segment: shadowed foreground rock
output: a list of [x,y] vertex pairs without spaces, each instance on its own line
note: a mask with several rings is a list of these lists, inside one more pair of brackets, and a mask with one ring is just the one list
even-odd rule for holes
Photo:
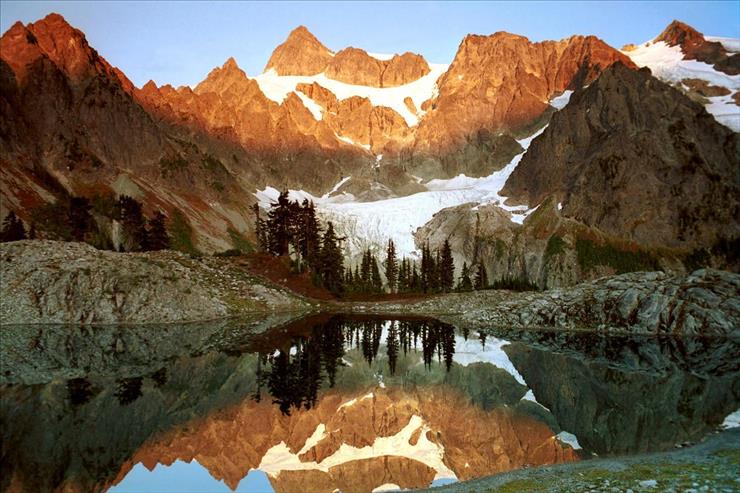
[[407,311],[432,314],[457,314],[442,319],[462,326],[526,328],[530,327],[547,327],[597,330],[624,329],[637,333],[669,333],[685,335],[713,335],[740,338],[740,275],[720,270],[703,269],[686,276],[670,276],[661,272],[638,272],[603,278],[572,287],[541,292],[515,293],[491,290],[448,295],[409,305],[386,304],[381,307],[386,311]]
[[284,291],[264,286],[257,280],[240,271],[226,269],[214,258],[205,257],[197,259],[181,253],[169,251],[127,254],[98,250],[86,244],[48,241],[20,241],[0,245],[0,323],[128,323],[177,322],[216,319],[245,313],[305,310],[310,305]]

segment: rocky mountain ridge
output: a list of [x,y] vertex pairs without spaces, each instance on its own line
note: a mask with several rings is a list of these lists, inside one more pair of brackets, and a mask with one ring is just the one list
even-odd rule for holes
[[[143,201],[147,211],[181,212],[193,228],[197,247],[208,252],[232,247],[234,234],[250,238],[253,192],[271,186],[305,190],[319,197],[328,192],[355,200],[374,200],[425,191],[425,180],[458,176],[487,177],[514,162],[522,150],[521,139],[546,124],[556,110],[554,100],[563,100],[586,84],[598,84],[600,75],[616,62],[635,70],[630,51],[619,52],[593,36],[575,36],[559,41],[530,42],[527,38],[500,32],[489,36],[467,35],[449,67],[430,64],[417,55],[375,56],[353,47],[332,52],[304,27],[296,28],[271,56],[265,73],[251,78],[231,59],[211,72],[195,88],[150,84],[138,89],[88,45],[82,33],[68,25],[61,16],[54,14],[30,26],[16,24],[2,37],[2,117],[0,121],[3,166],[0,175],[1,214],[14,209],[28,224],[32,208],[70,195],[129,194]],[[570,216],[603,233],[642,242],[705,247],[717,237],[714,218],[702,226],[706,213],[684,213],[686,238],[675,237],[675,221],[646,236],[630,230],[611,208],[604,218]],[[507,189],[515,200],[534,209],[544,196],[540,193],[529,196],[513,191],[526,171],[515,172]],[[560,117],[552,121],[544,135],[568,133]],[[703,152],[732,157],[733,148],[708,150],[709,142]],[[595,135],[590,135],[578,145],[599,146]],[[664,36],[678,45],[693,36]],[[541,158],[544,153],[533,150],[525,164]],[[687,168],[684,174],[702,176],[701,168]],[[730,177],[726,191],[736,185],[737,176]],[[580,111],[593,111],[588,105],[580,104]],[[621,112],[613,118],[630,117]]]

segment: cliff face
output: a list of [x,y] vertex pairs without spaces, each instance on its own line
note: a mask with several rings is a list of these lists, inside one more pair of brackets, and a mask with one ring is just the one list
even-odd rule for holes
[[439,94],[432,102],[416,136],[416,151],[438,151],[454,147],[467,137],[481,130],[493,132],[510,131],[522,131],[548,111],[550,99],[568,89],[575,89],[591,82],[606,68],[618,60],[634,69],[632,62],[625,56],[593,36],[576,36],[559,41],[531,42],[526,37],[501,32],[488,36],[469,35],[463,40],[449,69],[438,81]]
[[735,238],[740,230],[738,199],[740,140],[736,134],[718,123],[699,105],[669,86],[651,77],[648,71],[635,71],[616,64],[585,90],[575,92],[567,106],[556,114],[542,136],[535,140],[501,192],[516,202],[537,205],[549,194],[562,204],[562,214],[617,237],[628,238],[649,246],[710,246],[721,236]]

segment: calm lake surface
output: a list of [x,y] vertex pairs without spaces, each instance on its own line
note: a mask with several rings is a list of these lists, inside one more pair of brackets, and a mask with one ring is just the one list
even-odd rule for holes
[[[740,348],[732,340],[639,336],[601,336],[590,333],[470,331],[430,319],[320,314],[296,321],[248,321],[177,325],[112,327],[14,326],[0,328],[0,429],[0,491],[223,492],[365,492],[424,487],[475,478],[524,467],[588,459],[592,457],[665,450],[696,441],[729,422],[740,404]],[[267,324],[277,327],[253,336],[255,329]]]

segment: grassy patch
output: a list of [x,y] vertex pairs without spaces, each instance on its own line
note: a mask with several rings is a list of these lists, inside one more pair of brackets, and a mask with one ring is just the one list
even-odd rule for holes
[[172,216],[169,231],[171,239],[171,247],[172,249],[198,256],[201,254],[194,245],[193,240],[193,233],[192,228],[188,221],[185,217],[179,210],[175,210]]
[[602,266],[611,267],[618,274],[629,272],[659,270],[659,265],[657,259],[650,253],[642,250],[632,251],[620,250],[610,244],[599,245],[592,241],[587,239],[577,239],[576,244],[577,258],[580,267],[583,272],[591,271],[598,266]]
[[246,253],[250,253],[255,251],[255,249],[251,242],[250,242],[240,233],[232,228],[228,228],[227,231],[231,240],[233,248],[242,252]]
[[566,244],[562,237],[558,235],[552,234],[548,240],[544,255],[544,262],[547,263],[549,259],[562,253],[565,249]]
[[185,170],[188,166],[188,161],[183,158],[184,157],[177,155],[179,156],[167,157],[162,157],[159,162],[160,173],[162,177],[166,177],[178,171]]

